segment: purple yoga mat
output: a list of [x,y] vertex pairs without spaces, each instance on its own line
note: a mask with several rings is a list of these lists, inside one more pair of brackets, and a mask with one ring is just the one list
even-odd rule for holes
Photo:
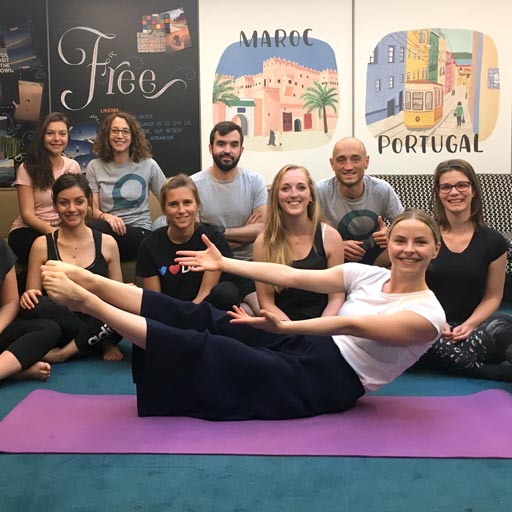
[[416,397],[407,396],[397,397],[375,396],[362,398],[354,409],[344,413],[295,420],[267,421],[217,422],[181,417],[137,418],[135,395],[74,395],[38,389],[26,397],[0,423],[0,451],[16,453],[143,453],[166,454],[221,454],[349,456],[512,458],[510,435],[512,431],[512,394],[502,390],[489,390],[466,396]]

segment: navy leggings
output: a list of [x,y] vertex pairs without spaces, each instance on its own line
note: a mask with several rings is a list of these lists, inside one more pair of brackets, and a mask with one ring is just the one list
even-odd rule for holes
[[352,407],[358,398],[364,394],[364,390],[355,372],[344,359],[330,336],[285,335],[273,334],[248,326],[231,324],[227,315],[204,302],[198,305],[144,290],[140,315],[146,317],[147,325],[146,349],[134,376],[137,386],[138,411],[140,416],[163,416],[182,415],[214,420],[272,419],[296,418],[343,411]]

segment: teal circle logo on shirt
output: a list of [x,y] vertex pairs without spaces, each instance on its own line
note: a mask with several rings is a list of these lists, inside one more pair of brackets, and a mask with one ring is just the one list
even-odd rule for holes
[[378,216],[375,212],[365,209],[360,210],[354,210],[344,215],[338,224],[338,229],[343,239],[361,241],[367,240],[376,230],[378,226]]
[[[129,173],[119,179],[114,186],[112,190],[113,210],[133,208],[140,206],[147,196],[146,182],[140,175]],[[128,199],[122,196],[122,188],[128,181],[137,181],[141,186],[140,195],[135,199]]]

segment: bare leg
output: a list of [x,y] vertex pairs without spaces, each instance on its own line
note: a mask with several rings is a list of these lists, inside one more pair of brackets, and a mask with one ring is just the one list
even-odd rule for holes
[[[142,297],[142,289],[130,284],[127,284],[109,279],[92,273],[87,270],[77,266],[58,261],[50,260],[43,266],[43,280],[46,272],[63,272],[72,281],[109,303],[125,311],[133,313],[140,313]],[[73,309],[70,304],[65,304],[71,309]]]
[[33,365],[25,370],[13,376],[17,379],[30,380],[35,380],[46,381],[50,376],[51,371],[51,367],[49,363],[45,362],[38,362]]
[[[123,293],[134,288],[140,292],[131,298],[139,298],[137,312],[140,311],[140,302],[142,293],[140,289],[88,273],[94,280],[93,292],[87,290],[78,284],[70,280],[64,273],[45,270],[43,276],[44,286],[50,298],[59,304],[65,305],[69,308],[95,317],[106,323],[114,330],[141,348],[145,348],[147,330],[146,319],[130,312],[118,308],[99,297],[105,295],[100,291],[100,287],[114,285],[107,295],[116,291]],[[122,300],[112,302],[124,302]]]
[[63,347],[59,348],[54,348],[47,352],[42,360],[50,363],[61,363],[66,361],[78,353],[78,348],[74,340],[71,340],[68,344]]
[[38,362],[23,371],[21,364],[17,358],[9,351],[6,350],[0,354],[0,380],[13,376],[17,378],[43,380],[47,380],[50,375],[50,370],[51,368],[49,364],[44,362]]
[[4,379],[10,376],[20,372],[22,368],[21,363],[10,351],[6,350],[0,354],[0,380]]

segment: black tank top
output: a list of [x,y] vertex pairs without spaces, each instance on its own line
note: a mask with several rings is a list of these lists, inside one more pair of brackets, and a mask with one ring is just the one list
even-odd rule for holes
[[[276,305],[292,320],[299,320],[320,317],[328,302],[328,295],[292,288],[286,288],[274,294],[274,300]],[[312,248],[307,257],[301,260],[293,261],[291,265],[293,268],[306,269],[323,269],[327,268],[327,259],[323,244],[322,227],[320,223],[316,229]]]
[[[102,240],[102,233],[96,230],[92,230],[95,247],[95,258],[92,264],[85,268],[95,274],[108,277],[108,265],[101,252]],[[48,259],[62,261],[58,249],[57,243],[59,230],[56,230],[52,233],[46,234],[47,252]]]

